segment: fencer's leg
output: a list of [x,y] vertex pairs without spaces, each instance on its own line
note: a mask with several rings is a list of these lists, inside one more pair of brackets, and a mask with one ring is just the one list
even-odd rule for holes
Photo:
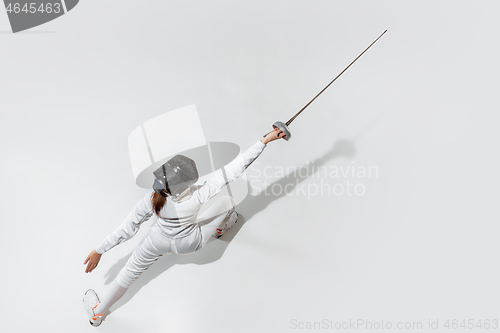
[[127,262],[111,285],[106,295],[93,311],[97,314],[104,316],[111,306],[123,296],[133,282],[158,259],[164,254],[169,252],[170,244],[160,244],[162,237],[156,237],[156,235],[151,228],[149,233],[145,239],[138,245]]
[[96,314],[105,315],[108,309],[117,301],[124,295],[128,288],[126,288],[118,284],[116,278],[112,283],[110,287],[105,296],[94,310]]
[[212,236],[217,228],[224,224],[231,214],[235,209],[232,199],[228,196],[223,196],[216,201],[213,205],[197,218],[201,227],[202,236],[203,242],[204,246]]
[[164,237],[162,237],[153,230],[156,226],[152,226],[144,240],[138,245],[127,262],[111,285],[106,295],[95,309],[95,313],[106,315],[106,311],[123,296],[133,282],[156,261],[163,255],[171,253],[171,246],[170,242],[166,242]]
[[170,248],[170,242],[165,242],[165,239],[156,233],[152,227],[149,232],[149,235],[144,239],[142,243],[138,245],[125,265],[121,270],[116,279],[121,286],[127,288],[145,271],[164,254],[171,253]]

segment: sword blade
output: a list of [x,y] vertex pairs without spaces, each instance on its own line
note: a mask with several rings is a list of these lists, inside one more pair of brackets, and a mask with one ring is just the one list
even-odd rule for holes
[[357,60],[379,39],[388,31],[386,30],[373,42],[357,57],[339,74],[324,88],[309,102],[297,113],[290,119],[286,122],[287,127],[303,110],[304,110],[321,94],[339,77]]

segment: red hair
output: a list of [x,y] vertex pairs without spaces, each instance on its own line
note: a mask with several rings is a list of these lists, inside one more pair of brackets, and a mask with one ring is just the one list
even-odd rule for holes
[[162,209],[166,202],[166,193],[164,196],[164,190],[163,193],[161,193],[153,192],[152,196],[151,197],[151,202],[154,210],[157,215],[159,215],[160,210]]

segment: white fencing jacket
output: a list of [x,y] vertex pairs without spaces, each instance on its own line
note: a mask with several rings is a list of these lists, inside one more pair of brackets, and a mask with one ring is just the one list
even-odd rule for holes
[[[168,237],[175,238],[185,237],[200,227],[197,220],[197,216],[201,206],[221,191],[224,186],[241,176],[245,170],[262,152],[267,145],[259,140],[249,148],[224,167],[215,172],[214,176],[201,185],[193,185],[174,201],[168,195],[167,200],[158,217],[158,223],[162,230]],[[137,204],[120,226],[116,229],[98,245],[95,249],[97,253],[102,254],[108,251],[115,246],[133,237],[138,231],[141,224],[148,220],[155,213],[152,206],[151,197],[153,190],[149,190]]]

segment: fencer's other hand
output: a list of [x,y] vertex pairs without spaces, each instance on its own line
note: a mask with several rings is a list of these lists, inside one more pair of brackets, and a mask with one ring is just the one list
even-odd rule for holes
[[83,264],[87,264],[86,271],[84,272],[88,273],[92,271],[98,264],[100,260],[101,256],[102,255],[98,253],[94,250],[93,249],[86,259]]
[[264,144],[266,144],[272,141],[283,138],[285,136],[283,132],[278,128],[276,127],[261,140]]

